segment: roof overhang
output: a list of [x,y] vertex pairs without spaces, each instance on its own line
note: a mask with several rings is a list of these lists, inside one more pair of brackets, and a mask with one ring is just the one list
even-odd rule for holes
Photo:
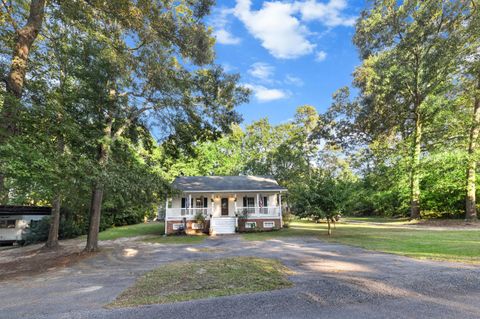
[[250,190],[178,190],[184,193],[236,193],[255,192],[285,192],[288,190],[286,189],[254,189]]

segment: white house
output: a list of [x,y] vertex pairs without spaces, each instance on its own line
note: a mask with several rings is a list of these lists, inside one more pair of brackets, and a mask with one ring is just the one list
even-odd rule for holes
[[0,206],[0,243],[13,243],[22,241],[27,230],[32,224],[51,214],[51,208],[49,207],[14,206]]
[[[231,234],[239,231],[280,229],[282,225],[282,194],[288,190],[280,186],[273,178],[261,176],[182,176],[175,179],[172,185],[177,194],[166,200],[165,229],[166,234],[172,234],[184,230],[189,233],[207,232],[211,234]],[[201,219],[205,220],[199,223]]]

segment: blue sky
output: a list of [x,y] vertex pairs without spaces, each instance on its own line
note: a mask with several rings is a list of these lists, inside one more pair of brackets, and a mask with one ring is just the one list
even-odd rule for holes
[[342,86],[350,85],[352,80],[351,75],[355,67],[359,64],[358,53],[352,42],[354,30],[353,23],[364,5],[364,0],[293,0],[285,1],[267,0],[218,0],[208,23],[214,27],[216,39],[217,63],[222,64],[227,71],[241,74],[243,84],[251,88],[253,92],[250,103],[239,106],[238,111],[244,116],[244,125],[266,116],[274,124],[285,122],[292,118],[297,107],[306,104],[314,105],[321,113],[330,106],[332,93]]

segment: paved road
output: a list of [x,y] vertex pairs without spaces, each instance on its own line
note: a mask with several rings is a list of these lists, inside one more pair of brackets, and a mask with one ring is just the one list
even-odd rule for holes
[[[181,318],[412,318],[480,318],[480,267],[459,264],[416,260],[399,256],[372,252],[348,246],[327,243],[311,238],[289,238],[259,242],[247,242],[237,236],[208,238],[203,244],[179,246],[141,243],[133,240],[110,243],[103,253],[96,257],[67,268],[28,278],[23,278],[0,283],[0,318],[166,318],[170,319]],[[256,256],[277,258],[296,272],[290,279],[295,283],[293,288],[274,291],[169,304],[110,310],[103,307],[134,282],[136,277],[149,270],[171,261],[217,258],[226,256]]]

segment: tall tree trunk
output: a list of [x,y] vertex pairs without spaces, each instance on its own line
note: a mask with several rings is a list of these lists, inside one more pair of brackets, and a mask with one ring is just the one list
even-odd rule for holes
[[46,248],[54,248],[58,247],[58,242],[59,224],[60,218],[61,200],[61,196],[58,192],[54,198],[52,204],[52,216],[51,216],[49,232],[48,239],[45,245]]
[[467,220],[473,220],[477,218],[476,203],[476,186],[477,148],[477,142],[480,131],[480,99],[479,95],[480,89],[480,77],[477,84],[477,91],[475,97],[473,113],[472,118],[472,125],[470,129],[467,163],[466,190],[467,190],[466,199],[466,216],[465,216]]
[[417,112],[415,120],[415,127],[412,145],[410,176],[410,188],[411,192],[410,196],[411,204],[411,212],[410,216],[412,219],[416,219],[420,218],[420,172],[419,168],[420,164],[421,144],[422,136],[422,120],[419,114]]
[[[24,26],[16,31],[16,41],[13,50],[10,71],[6,79],[6,96],[3,107],[0,114],[0,144],[5,143],[8,138],[16,131],[16,119],[19,102],[23,92],[25,77],[27,69],[29,53],[32,46],[40,31],[44,16],[46,0],[31,0],[27,22]],[[5,202],[8,198],[8,190],[5,189],[5,177],[3,172],[0,172],[0,202]]]
[[[6,189],[5,182],[5,177],[4,173],[0,171],[0,205],[2,204],[6,204],[8,201],[8,190]],[[0,144],[4,142],[2,141],[0,141]]]
[[96,181],[93,187],[92,192],[92,196],[90,210],[89,229],[88,233],[87,242],[85,249],[85,251],[89,252],[93,252],[98,250],[98,237],[100,222],[102,201],[103,201],[104,186],[102,182]]
[[[88,252],[93,252],[98,250],[98,236],[100,223],[102,200],[103,202],[104,186],[103,182],[100,176],[94,183],[92,187],[92,196],[90,210],[89,228],[85,250]],[[98,161],[101,171],[105,171],[109,158],[113,120],[110,117],[104,130],[104,138],[99,145],[99,150]]]
[[[47,241],[45,245],[46,248],[56,248],[58,245],[58,237],[59,231],[60,215],[62,195],[58,186],[52,202],[52,216],[51,216],[49,232]],[[57,142],[57,148],[59,156],[63,155],[65,147],[64,139],[60,133]]]

